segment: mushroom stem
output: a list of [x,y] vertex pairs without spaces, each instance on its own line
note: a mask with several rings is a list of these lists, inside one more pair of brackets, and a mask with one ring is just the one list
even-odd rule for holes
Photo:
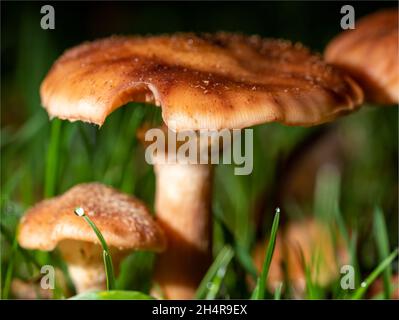
[[72,281],[78,294],[85,292],[92,291],[102,291],[106,290],[106,275],[104,271],[104,266],[101,264],[99,264],[88,266],[76,264],[68,264],[68,271]]
[[[103,259],[103,251],[101,245],[83,241],[69,240],[65,240],[59,243],[59,248],[63,258],[67,264],[69,274],[78,294],[89,291],[101,291],[106,290],[106,274]],[[126,254],[124,251],[119,251],[112,247],[110,249],[115,273],[119,273],[119,266],[121,261]]]
[[212,177],[212,165],[205,164],[155,163],[155,171],[157,180],[155,206],[158,220],[166,234],[168,241],[167,250],[158,257],[155,272],[155,279],[160,286],[165,297],[169,299],[190,299],[194,297],[195,291],[211,263],[211,237],[212,231],[210,207],[211,203]]

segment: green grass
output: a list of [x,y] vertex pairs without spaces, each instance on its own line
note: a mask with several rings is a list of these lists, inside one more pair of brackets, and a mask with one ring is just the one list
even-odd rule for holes
[[255,288],[252,295],[252,299],[256,299],[257,300],[265,298],[265,287],[269,270],[271,263],[274,251],[278,228],[280,216],[280,209],[277,207],[276,211],[272,226],[271,233],[267,248],[265,254],[265,259],[263,265],[261,274],[257,280]]
[[14,237],[12,244],[11,254],[9,260],[7,268],[4,282],[4,286],[2,292],[2,299],[8,299],[9,297],[11,283],[13,275],[15,260],[15,258],[17,251],[18,246],[17,237]]
[[234,251],[230,246],[226,246],[221,250],[219,254],[216,258],[201,282],[199,286],[195,295],[195,299],[214,299],[217,295],[219,291],[226,273],[226,270],[230,262],[234,255]]
[[280,300],[281,298],[283,283],[280,283],[275,290],[274,295],[274,300]]
[[104,268],[106,275],[106,284],[107,290],[111,290],[115,289],[115,279],[114,270],[113,266],[112,259],[109,248],[101,232],[97,227],[93,221],[86,215],[83,208],[75,208],[75,214],[83,218],[89,225],[95,233],[100,242],[103,249]]
[[390,267],[390,266],[396,257],[397,259],[398,253],[398,249],[396,249],[378,265],[368,277],[363,281],[361,286],[355,292],[352,297],[352,299],[361,299],[364,295],[366,292],[368,288],[377,278],[381,273],[385,270]]
[[[389,256],[389,241],[387,235],[387,231],[386,227],[383,213],[380,208],[376,208],[374,212],[374,233],[376,240],[379,260],[383,260]],[[391,278],[392,276],[392,269],[390,265],[388,265],[383,272],[384,294],[384,299],[390,299],[392,292]]]
[[58,119],[53,119],[51,125],[50,140],[49,142],[46,160],[45,174],[45,178],[44,187],[45,185],[44,195],[47,199],[55,195],[57,185],[57,180],[58,170],[57,172],[59,162],[58,159],[60,151],[59,149],[62,121]]

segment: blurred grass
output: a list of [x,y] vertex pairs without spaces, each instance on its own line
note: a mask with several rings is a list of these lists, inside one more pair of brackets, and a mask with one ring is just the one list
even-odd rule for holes
[[12,241],[12,245],[11,252],[5,276],[4,285],[2,292],[2,299],[8,299],[13,275],[16,253],[17,253],[18,243],[16,235]]
[[45,171],[44,191],[44,195],[47,199],[53,197],[56,193],[56,184],[58,180],[57,177],[58,177],[57,166],[59,162],[58,158],[59,156],[59,148],[61,129],[62,125],[62,121],[58,119],[54,119],[51,124],[50,141],[47,150],[46,164]]
[[226,270],[230,262],[234,255],[233,249],[229,246],[225,246],[221,250],[206,274],[205,275],[196,292],[195,297],[197,299],[214,299],[217,295],[220,289],[223,280],[226,273]]
[[[35,3],[23,7],[15,7],[3,21],[2,56],[11,57],[6,62],[2,57],[1,136],[1,287],[7,295],[10,276],[29,279],[38,275],[37,265],[52,264],[65,270],[57,254],[37,251],[27,252],[14,244],[14,231],[7,237],[4,230],[16,230],[19,219],[27,208],[46,197],[62,193],[75,184],[94,180],[105,183],[137,196],[153,207],[155,183],[152,168],[145,163],[143,149],[137,142],[136,129],[143,123],[159,124],[161,119],[159,108],[144,104],[130,103],[113,113],[101,128],[92,125],[54,120],[50,122],[46,113],[40,106],[39,85],[54,60],[65,48],[81,41],[110,33],[102,29],[95,34],[90,25],[83,27],[78,23],[67,31],[60,22],[53,33],[45,32],[38,27]],[[245,277],[256,278],[258,275],[251,259],[251,252],[255,242],[270,237],[274,207],[284,208],[281,224],[300,215],[313,214],[330,225],[332,236],[336,234],[335,224],[350,253],[351,264],[355,266],[357,283],[376,268],[379,262],[398,246],[398,136],[398,109],[367,106],[358,112],[336,121],[334,125],[324,125],[326,131],[336,131],[343,141],[345,151],[344,168],[341,172],[330,170],[321,171],[311,201],[289,205],[276,196],[280,191],[285,162],[297,147],[319,129],[312,128],[287,127],[275,124],[254,127],[254,170],[251,176],[235,176],[232,166],[220,165],[215,168],[214,197],[214,254],[216,258],[228,245],[230,258],[222,259],[226,272],[214,278],[216,284],[211,291],[202,291],[200,296],[214,298],[250,298],[251,292]],[[115,26],[120,26],[120,32],[155,32],[178,29],[201,28],[205,30],[227,29],[262,33],[267,36],[285,36],[320,49],[339,28],[326,28],[336,19],[332,13],[328,18],[319,14],[325,7],[276,4],[277,16],[264,5],[257,9],[242,10],[235,6],[212,11],[207,22],[194,12],[185,20],[171,8],[165,7],[156,15],[153,8],[142,9],[139,16],[133,11],[114,11],[126,19],[116,20]],[[138,252],[125,259],[115,286],[121,290],[137,290],[148,293],[154,258],[152,253]],[[308,281],[309,297],[346,297],[339,287],[316,288]],[[391,289],[387,283],[389,274],[398,272],[396,264],[384,270],[385,298]],[[306,24],[295,22],[299,11],[316,19],[306,19]],[[280,289],[273,293],[275,298],[290,298],[289,292]],[[314,28],[313,23],[320,23],[320,19],[328,19],[325,28]],[[57,11],[57,19],[67,25],[61,12]],[[260,23],[250,17],[250,12],[262,18]],[[370,8],[359,8],[360,12],[372,11],[372,5],[368,4]],[[266,23],[263,16],[275,17]],[[291,18],[292,24],[279,23]],[[174,23],[165,24],[161,19],[168,19]],[[265,203],[259,213],[259,202]],[[90,24],[92,19],[80,19]]]
[[[381,261],[385,259],[389,256],[389,249],[390,251],[389,243],[387,235],[387,231],[383,213],[380,208],[376,208],[374,212],[374,235],[376,239],[377,246],[378,256]],[[391,282],[392,272],[391,267],[389,264],[385,269],[383,273],[384,295],[385,299],[390,299],[392,292],[392,287]]]
[[391,263],[397,258],[398,254],[398,249],[395,249],[392,253],[383,260],[370,274],[362,283],[362,285],[356,290],[352,296],[352,299],[361,299],[364,295],[366,292],[368,288],[377,278],[381,273],[385,270],[390,267]]

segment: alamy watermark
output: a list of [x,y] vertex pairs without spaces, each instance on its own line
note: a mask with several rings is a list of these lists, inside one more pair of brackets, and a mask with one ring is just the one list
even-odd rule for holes
[[40,21],[40,25],[43,30],[47,30],[49,29],[54,30],[55,28],[55,10],[53,6],[51,5],[43,5],[41,8],[40,13],[43,14],[43,15]]
[[55,270],[53,266],[49,265],[45,265],[41,267],[40,273],[44,275],[41,277],[40,284],[41,288],[47,290],[54,290],[55,286]]
[[[344,265],[340,268],[341,278],[340,283],[341,289],[346,290],[354,290],[356,289],[355,282],[356,277],[355,276],[355,268],[351,265]],[[365,287],[366,286],[366,282],[361,282],[361,287]]]
[[341,28],[345,30],[351,29],[355,29],[355,10],[353,6],[351,5],[345,5],[341,7],[340,13],[343,14],[340,23]]
[[190,131],[176,132],[154,128],[145,132],[145,142],[152,142],[146,147],[145,156],[147,163],[152,164],[160,162],[170,164],[234,164],[237,166],[234,170],[235,175],[248,175],[252,173],[253,167],[253,129],[246,129],[242,130],[238,129],[208,130]]

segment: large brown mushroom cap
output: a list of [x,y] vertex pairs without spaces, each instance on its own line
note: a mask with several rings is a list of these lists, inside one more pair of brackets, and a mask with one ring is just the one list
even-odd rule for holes
[[178,131],[203,129],[242,128],[266,122],[276,121],[290,125],[313,125],[329,121],[356,109],[363,99],[362,91],[351,79],[325,63],[322,59],[301,45],[280,40],[264,39],[257,36],[247,36],[224,33],[212,34],[182,34],[145,37],[113,37],[83,44],[69,50],[57,60],[41,86],[42,103],[51,116],[73,121],[80,120],[101,125],[112,111],[130,101],[151,102],[161,106],[164,121],[171,130]]
[[29,249],[52,250],[63,240],[74,240],[100,244],[94,232],[83,218],[75,215],[73,210],[77,207],[82,207],[90,218],[97,226],[102,233],[109,247],[115,247],[121,250],[130,249],[160,251],[164,249],[165,243],[163,232],[157,225],[142,202],[131,196],[123,194],[111,188],[98,183],[85,183],[74,187],[61,196],[48,200],[44,200],[29,210],[22,219],[19,230],[18,239],[21,246]]
[[356,29],[346,31],[338,35],[328,46],[325,53],[326,60],[344,69],[365,89],[365,94],[369,101],[384,104],[392,104],[399,103],[399,62],[398,41],[399,37],[398,20],[398,11],[395,7],[394,9],[386,9],[367,16],[359,20],[356,24]]

